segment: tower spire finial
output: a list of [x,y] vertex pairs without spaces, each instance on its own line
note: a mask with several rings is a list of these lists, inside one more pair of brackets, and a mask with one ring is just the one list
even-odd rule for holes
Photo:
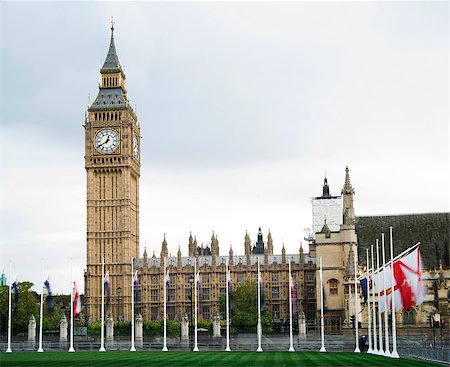
[[114,25],[113,15],[112,17],[111,15],[111,23],[110,21],[111,25],[111,37],[113,37]]

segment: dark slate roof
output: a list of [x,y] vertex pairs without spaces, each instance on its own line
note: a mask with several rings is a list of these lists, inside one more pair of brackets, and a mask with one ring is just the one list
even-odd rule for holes
[[127,108],[128,101],[124,92],[121,88],[101,88],[95,100],[92,104],[89,109],[90,111],[97,110],[112,109],[110,108],[119,109],[123,109]]
[[428,213],[426,214],[418,214],[398,215],[357,217],[356,224],[356,229],[359,247],[358,256],[360,264],[366,264],[366,248],[370,249],[370,245],[375,244],[376,237],[381,239],[381,232],[386,233],[385,238],[386,258],[390,260],[389,239],[389,226],[393,226],[394,250],[394,257],[417,242],[421,242],[421,252],[424,269],[438,268],[441,260],[444,268],[450,268],[450,213]]
[[114,29],[112,27],[111,32],[111,38],[110,45],[106,59],[102,68],[101,69],[101,73],[122,72],[122,70],[117,54],[114,41],[113,32]]

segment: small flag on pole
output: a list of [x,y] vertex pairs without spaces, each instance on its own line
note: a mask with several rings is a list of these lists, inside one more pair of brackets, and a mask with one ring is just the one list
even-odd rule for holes
[[47,276],[47,278],[44,282],[45,287],[48,295],[46,301],[47,301],[48,309],[51,313],[53,311],[53,307],[52,292],[51,290],[49,276]]
[[140,301],[140,297],[139,288],[138,270],[136,270],[133,277],[134,296],[134,300],[135,302],[139,302]]
[[327,303],[326,294],[324,287],[322,287],[323,299],[323,311],[324,313],[328,312],[328,307]]
[[233,288],[233,284],[230,271],[228,269],[227,276],[227,283],[230,290],[234,289]]
[[109,275],[109,270],[108,270],[105,275],[103,280],[106,294],[106,307],[108,310],[110,303],[110,292]]
[[292,276],[290,276],[290,280],[289,282],[291,295],[292,305],[292,313],[294,316],[297,312],[297,302],[296,297],[297,299],[297,294],[294,280]]
[[361,290],[362,288],[364,302],[362,303],[366,304],[367,302],[369,286],[368,281],[368,276],[365,277],[361,279],[360,280]]
[[12,289],[14,293],[14,301],[12,307],[15,310],[18,304],[19,298],[19,283],[16,275],[16,277],[14,281],[11,285]]
[[167,269],[167,273],[166,271],[164,282],[165,280],[166,285],[169,285],[170,283],[170,278],[169,269]]
[[81,302],[75,281],[74,283],[74,290],[73,288],[74,295],[74,299],[73,312],[74,316],[75,316],[81,312]]

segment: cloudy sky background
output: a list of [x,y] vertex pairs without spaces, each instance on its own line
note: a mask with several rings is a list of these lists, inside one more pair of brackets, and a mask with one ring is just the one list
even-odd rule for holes
[[448,2],[272,3],[106,3],[39,3],[0,3],[0,139],[0,267],[9,275],[9,260],[20,280],[40,281],[43,261],[57,292],[69,293],[71,259],[76,280],[82,285],[85,262],[85,207],[84,130],[82,125],[89,98],[97,96],[99,73],[109,47],[110,17],[114,15],[116,49],[125,69],[130,102],[136,106],[142,134],[140,197],[141,251],[159,254],[164,232],[167,236],[169,252],[175,255],[179,245],[186,256],[189,231],[196,235],[199,243],[208,244],[213,230],[218,234],[221,254],[227,254],[231,242],[235,253],[242,254],[246,229],[254,242],[259,225],[266,236],[270,227],[278,254],[284,242],[288,253],[297,253],[305,228],[311,226],[311,197],[320,195],[325,171],[333,194],[339,194],[344,182],[345,166],[349,165],[357,215],[439,212],[449,211],[448,45]]

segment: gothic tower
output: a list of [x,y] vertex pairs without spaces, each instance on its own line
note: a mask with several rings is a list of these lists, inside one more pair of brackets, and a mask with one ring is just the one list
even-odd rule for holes
[[105,272],[109,270],[110,288],[110,303],[105,315],[111,314],[115,320],[130,320],[131,314],[131,277],[131,260],[139,255],[139,188],[140,166],[140,129],[136,115],[128,101],[125,80],[125,74],[117,56],[114,40],[114,27],[112,26],[109,50],[100,73],[99,92],[94,102],[89,106],[85,121],[85,166],[87,178],[87,261],[85,273],[85,303],[87,316],[93,321],[100,320],[101,313],[102,257],[105,263]]

